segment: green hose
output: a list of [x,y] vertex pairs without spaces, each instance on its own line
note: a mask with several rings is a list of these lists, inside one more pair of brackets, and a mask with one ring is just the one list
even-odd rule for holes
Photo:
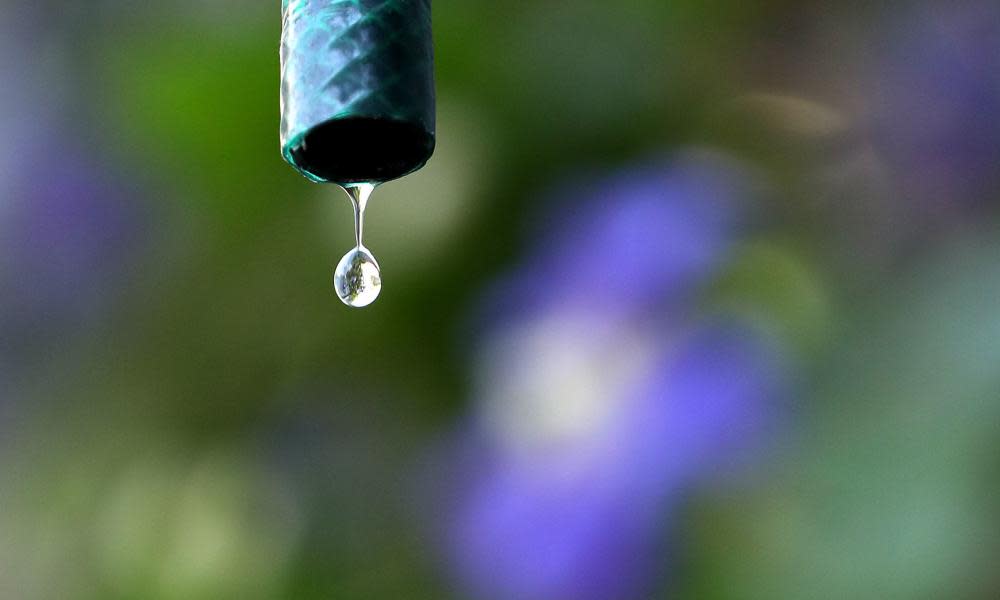
[[347,183],[364,181],[376,183],[399,177],[422,167],[433,153],[435,130],[435,100],[430,0],[284,0],[281,52],[281,143],[283,157],[310,180],[321,182]]

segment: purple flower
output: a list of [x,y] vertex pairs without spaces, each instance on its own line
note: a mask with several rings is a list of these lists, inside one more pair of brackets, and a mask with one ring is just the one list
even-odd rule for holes
[[740,219],[738,202],[744,199],[746,180],[742,173],[718,157],[688,158],[677,162],[659,161],[601,179],[559,189],[540,201],[540,205],[551,207],[537,236],[539,243],[530,256],[531,262],[508,281],[502,282],[493,309],[522,312],[528,307],[539,310],[569,303],[576,307],[619,313],[680,301],[690,295],[724,257]]
[[915,209],[930,216],[952,213],[964,206],[974,206],[988,201],[1000,182],[1000,61],[1000,7],[997,3],[974,0],[969,2],[924,4],[893,18],[898,19],[879,49],[883,54],[876,71],[879,93],[875,108],[877,138],[911,210]]
[[35,354],[44,354],[82,324],[94,321],[113,293],[115,280],[131,265],[139,245],[143,202],[116,177],[93,149],[96,143],[79,139],[73,129],[65,126],[66,94],[56,93],[63,75],[69,71],[72,54],[41,52],[53,25],[37,7],[10,8],[10,19],[0,26],[0,66],[5,66],[7,93],[0,95],[0,132],[4,133],[5,150],[0,152],[0,366],[28,361]]
[[498,293],[512,303],[526,290],[535,290],[520,312],[500,311],[479,343],[475,412],[455,449],[464,467],[453,483],[446,524],[449,563],[466,596],[499,600],[596,600],[646,596],[655,565],[662,564],[657,534],[686,489],[703,477],[743,457],[759,442],[772,419],[779,371],[774,348],[751,328],[729,319],[694,319],[691,299],[714,276],[734,235],[742,188],[734,171],[717,162],[687,161],[639,169],[608,179],[589,194],[574,194],[572,212],[530,264]]
[[0,338],[5,340],[0,356],[10,360],[20,359],[99,317],[98,309],[116,295],[116,281],[133,263],[140,244],[142,225],[140,202],[119,183],[105,173],[105,166],[68,149],[65,144],[42,144],[23,148],[23,156],[11,186],[12,192],[0,214],[0,287],[5,291],[0,298]]

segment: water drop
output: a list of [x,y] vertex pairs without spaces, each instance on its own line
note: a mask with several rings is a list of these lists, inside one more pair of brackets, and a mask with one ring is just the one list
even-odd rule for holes
[[381,282],[380,269],[378,263],[368,250],[362,246],[352,250],[344,256],[337,267],[334,277],[334,286],[339,297],[345,304],[352,307],[359,308],[367,306],[376,300],[381,290]]
[[343,187],[351,199],[354,211],[356,247],[346,254],[339,263],[334,274],[333,284],[338,296],[346,305],[357,308],[368,306],[378,298],[382,284],[380,270],[377,260],[363,244],[364,215],[368,199],[375,188],[374,184],[357,184]]

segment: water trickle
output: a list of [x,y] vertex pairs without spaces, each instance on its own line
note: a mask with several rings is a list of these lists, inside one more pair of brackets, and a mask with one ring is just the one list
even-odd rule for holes
[[353,184],[343,187],[350,197],[354,212],[356,246],[342,258],[335,271],[333,282],[338,296],[344,304],[356,308],[361,308],[369,305],[376,300],[380,293],[382,284],[379,264],[369,250],[363,245],[364,217],[367,203],[376,186],[372,184]]

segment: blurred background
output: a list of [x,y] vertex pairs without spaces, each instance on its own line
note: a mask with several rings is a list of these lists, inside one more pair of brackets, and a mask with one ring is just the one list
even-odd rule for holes
[[366,240],[383,266],[383,297],[366,311],[343,308],[330,287],[331,270],[353,241],[349,202],[337,188],[310,184],[281,161],[278,149],[278,3],[229,0],[0,2],[0,511],[0,597],[7,599],[463,599],[482,600],[779,599],[990,599],[1000,597],[1000,10],[995,1],[871,3],[774,0],[493,1],[434,0],[440,118],[437,154],[423,171],[380,188],[370,205]]

